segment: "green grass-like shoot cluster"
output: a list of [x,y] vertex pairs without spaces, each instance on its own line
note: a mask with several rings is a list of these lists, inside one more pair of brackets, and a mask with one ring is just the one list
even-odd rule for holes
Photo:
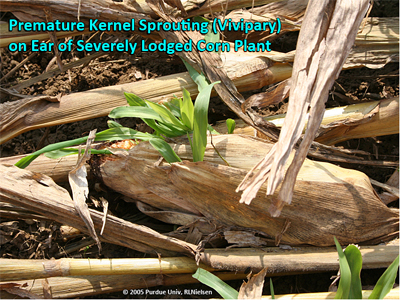
[[[209,84],[204,75],[197,72],[190,65],[186,64],[191,76],[198,86],[199,92],[194,105],[188,91],[183,88],[183,99],[174,98],[169,102],[163,105],[144,100],[134,94],[128,93],[124,93],[129,106],[117,107],[110,112],[109,117],[114,119],[126,117],[133,117],[140,118],[150,127],[154,129],[154,134],[140,132],[129,128],[123,127],[118,123],[112,120],[108,121],[109,129],[103,131],[96,134],[95,141],[111,141],[129,139],[148,141],[165,159],[169,163],[180,162],[181,160],[171,147],[164,139],[187,135],[192,149],[194,162],[203,160],[207,142],[207,132],[209,129],[212,133],[216,133],[208,123],[208,110],[211,92],[213,87],[217,82]],[[50,158],[56,159],[67,155],[78,154],[79,149],[73,148],[66,148],[81,144],[86,142],[88,137],[83,137],[76,139],[62,142],[49,145],[21,159],[15,165],[21,168],[25,168],[35,159],[42,154]],[[111,154],[110,150],[96,150],[92,149],[91,154]]]
[[163,157],[170,163],[182,161],[164,139],[177,137],[187,135],[192,149],[193,157],[193,161],[197,162],[203,160],[207,142],[207,131],[210,127],[208,123],[208,110],[211,92],[213,87],[218,81],[209,85],[204,75],[198,73],[189,66],[187,66],[190,73],[198,85],[199,92],[194,105],[187,90],[183,88],[183,99],[175,98],[164,104],[159,104],[144,100],[132,93],[124,93],[129,106],[119,107],[112,110],[109,115],[110,118],[137,117],[141,118],[146,124],[154,130],[155,137],[149,140],[153,147],[158,150]]
[[[199,92],[194,105],[187,90],[183,89],[183,100],[176,98],[169,103],[162,105],[144,100],[133,94],[125,93],[129,107],[119,107],[114,109],[110,114],[110,118],[134,117],[143,119],[146,124],[155,130],[155,134],[143,133],[129,128],[123,127],[118,123],[112,120],[108,121],[109,129],[96,134],[95,141],[112,141],[128,139],[147,141],[170,163],[182,161],[165,140],[165,138],[171,138],[184,135],[188,136],[192,149],[194,161],[202,161],[207,143],[207,130],[216,133],[208,123],[208,110],[211,91],[216,82],[209,84],[204,75],[198,72],[191,66],[184,61],[190,75],[198,87]],[[78,139],[52,144],[47,146],[19,160],[15,165],[21,168],[25,168],[35,159],[42,154],[50,158],[59,158],[67,155],[78,154],[79,149],[66,147],[76,146],[86,142],[89,137],[83,137]],[[205,37],[206,41],[219,41],[219,34],[209,30]],[[97,154],[112,154],[107,150],[96,150],[92,149],[90,153]],[[194,17],[195,22],[210,22],[206,18]]]

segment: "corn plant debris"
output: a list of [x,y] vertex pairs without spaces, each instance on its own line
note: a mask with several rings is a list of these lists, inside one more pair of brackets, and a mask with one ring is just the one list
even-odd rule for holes
[[[224,17],[233,21],[240,21],[241,19],[252,22],[256,21],[263,22],[274,20],[278,17],[280,18],[282,25],[281,34],[287,32],[300,30],[301,24],[308,1],[309,0],[301,0],[297,1],[289,0],[283,1],[275,1],[261,6],[255,7],[249,10],[237,9],[233,10]],[[225,30],[223,33],[226,40],[230,41],[240,39],[245,39],[249,42],[262,42],[266,40],[272,40],[278,36],[276,33],[272,34],[268,31],[262,32],[257,32],[251,31],[245,35],[242,32]]]
[[24,288],[27,287],[26,281],[25,283],[4,283],[0,284],[0,290],[3,290],[13,295],[16,295],[22,298],[37,299],[43,299],[44,295],[43,286],[41,291],[39,291],[43,293],[43,297],[42,295],[31,292],[28,290]]
[[[244,101],[243,97],[237,90],[235,86],[228,76],[223,66],[223,62],[217,53],[206,51],[201,52],[200,51],[182,52],[180,54],[184,59],[188,63],[199,72],[206,75],[210,82],[222,82],[214,87],[220,97],[230,109],[248,124],[256,128],[272,140],[277,140],[278,136],[278,132],[275,127],[263,121],[256,112],[250,109],[246,113],[242,113],[241,106]],[[201,33],[194,31],[176,32],[160,31],[161,36],[170,42],[178,43],[185,43],[190,42],[196,44],[202,37]],[[147,0],[147,2],[154,12],[167,22],[176,22],[179,18],[175,18],[167,14],[165,6],[162,0]]]
[[[28,209],[78,229],[82,232],[90,233],[85,223],[76,211],[72,199],[67,190],[59,186],[49,177],[42,175],[41,184],[35,178],[35,173],[12,166],[0,165],[1,172],[0,189],[0,195],[3,201]],[[194,254],[196,246],[170,237],[164,236],[156,231],[144,226],[137,225],[114,216],[107,216],[107,226],[105,226],[103,234],[99,239],[106,242],[124,246],[145,253],[160,253],[167,256],[178,253]],[[103,213],[89,209],[90,215],[93,221],[95,229],[99,231],[103,224]],[[16,191],[15,186],[21,187]]]
[[[33,102],[29,106],[24,102],[14,103],[12,107],[5,106],[1,104],[0,108],[13,117],[0,120],[1,131],[0,144],[28,130],[67,123],[80,120],[107,115],[114,107],[124,105],[125,101],[121,91],[134,92],[151,101],[158,101],[166,97],[165,92],[166,86],[170,91],[169,96],[175,95],[180,96],[182,85],[193,94],[197,93],[197,88],[188,75],[177,74],[158,79],[153,82],[149,82],[150,88],[143,82],[110,87],[103,87],[92,92],[76,93],[66,95],[60,98],[60,105],[35,106]],[[286,79],[290,77],[292,68],[289,64],[293,62],[295,51],[284,53],[274,51],[261,53],[257,52],[243,52],[240,48],[238,52],[220,53],[224,68],[230,79],[232,79],[238,91],[242,92],[263,87]],[[390,55],[379,58],[378,66],[382,66],[383,62],[395,61],[398,56],[398,30],[391,24],[398,24],[398,19],[385,19],[380,18],[367,22],[368,32],[366,26],[356,40],[355,50],[365,49],[357,54],[367,62],[370,68],[373,63],[371,59],[378,59],[379,55],[386,54]],[[12,87],[18,91],[60,73],[60,70],[51,70],[35,77],[21,82]],[[67,69],[78,66],[103,55],[103,51],[91,55],[65,65],[63,68]],[[345,66],[354,67],[364,66],[365,64],[351,57],[351,52],[346,61]],[[264,93],[260,95],[254,95],[245,103],[245,108],[250,107],[252,100],[257,99],[257,103],[263,99],[267,99],[268,95]],[[375,42],[369,41],[367,50],[363,40],[370,31],[376,38]],[[110,98],[98,97],[98,93],[111,94]],[[9,89],[1,89],[6,92],[16,94]],[[241,103],[235,110],[239,111]],[[381,47],[386,47],[384,52]],[[265,106],[269,102],[263,102]]]
[[[79,298],[114,292],[103,297],[119,296],[128,285],[130,289],[168,290],[170,285],[195,283],[190,274],[162,276],[161,259],[182,254],[193,264],[197,260],[229,272],[214,272],[223,280],[244,278],[249,271],[253,274],[268,266],[267,273],[276,276],[308,272],[321,274],[309,276],[321,282],[325,271],[337,272],[337,254],[327,247],[305,247],[287,241],[295,230],[314,232],[314,227],[323,226],[329,234],[348,231],[349,241],[363,225],[361,248],[366,268],[385,268],[398,254],[398,246],[381,242],[398,237],[398,202],[393,203],[398,185],[386,179],[398,176],[398,99],[398,66],[398,31],[398,4],[391,1],[375,1],[372,16],[364,19],[338,79],[330,91],[327,107],[339,109],[350,104],[369,104],[373,109],[345,115],[339,121],[323,123],[317,134],[319,141],[333,146],[313,142],[307,156],[364,172],[367,176],[358,177],[356,171],[338,176],[329,167],[322,170],[331,175],[319,181],[302,172],[304,167],[312,173],[316,165],[305,162],[296,183],[292,204],[284,207],[271,231],[256,229],[239,202],[240,194],[225,191],[235,189],[248,171],[267,154],[268,147],[254,136],[269,140],[248,123],[245,129],[237,119],[235,135],[208,138],[206,163],[187,164],[192,158],[189,145],[182,138],[166,139],[184,160],[173,170],[147,142],[125,141],[101,146],[112,149],[128,143],[134,145],[130,151],[113,150],[113,155],[92,155],[92,170],[84,163],[90,182],[90,198],[99,200],[87,203],[95,228],[103,247],[100,260],[96,243],[90,236],[89,230],[74,208],[72,197],[63,194],[46,175],[62,186],[67,185],[68,172],[76,166],[76,155],[53,159],[42,155],[13,179],[11,167],[1,169],[1,198],[0,209],[1,219],[18,220],[0,223],[1,265],[19,262],[18,268],[6,267],[7,276],[19,271],[22,280],[9,284],[19,296],[38,298],[49,297],[44,288],[49,289],[53,298]],[[81,138],[94,128],[119,125],[150,133],[148,126],[136,119],[107,120],[94,117],[105,116],[115,107],[126,105],[123,92],[134,93],[147,100],[171,105],[169,99],[174,96],[182,97],[182,86],[193,96],[197,94],[197,87],[186,72],[179,57],[162,52],[146,53],[138,46],[134,56],[126,52],[110,52],[98,58],[74,49],[61,55],[66,72],[44,70],[55,64],[54,54],[2,49],[1,102],[40,95],[61,96],[34,102],[18,101],[12,106],[1,106],[2,116],[10,121],[0,129],[0,164],[14,164],[24,156],[52,143]],[[268,116],[286,113],[287,102],[282,100],[288,92],[289,85],[279,84],[264,93],[266,87],[290,78],[296,52],[295,43],[304,18],[306,1],[245,0],[239,2],[220,0],[165,0],[165,14],[177,20],[202,15],[208,19],[254,22],[271,22],[280,17],[281,33],[221,31],[221,42],[233,45],[236,39],[252,42],[272,41],[272,52],[220,52],[221,65],[202,56],[192,64],[200,70],[216,67],[225,73],[244,97],[233,98],[235,107],[257,125],[258,116],[269,123]],[[52,9],[46,14],[69,23],[97,18],[99,23],[137,20],[162,22],[145,0],[116,2],[108,0],[49,0],[44,4]],[[85,257],[91,267],[106,258],[114,265],[113,257],[143,257],[154,257],[158,268],[155,275],[114,275],[109,267],[106,275],[56,276],[45,280],[34,274],[27,280],[29,262],[43,263],[37,259],[73,257]],[[7,32],[8,18],[39,22],[47,21],[40,1],[18,0],[0,0],[4,22],[0,22],[1,47],[6,47],[15,38],[24,43],[37,39],[48,45],[49,33]],[[158,44],[162,38],[156,29],[149,40],[132,32],[55,32],[59,43],[73,41],[96,43],[125,39],[133,44]],[[124,164],[122,175],[144,167],[137,176],[148,173],[139,184],[123,178],[137,189],[126,189],[126,196],[114,190],[103,172],[114,159],[118,168]],[[225,133],[213,123],[227,119],[235,116],[220,99],[212,98],[209,117],[215,130]],[[257,223],[270,222],[268,206],[279,191],[279,187],[274,195],[253,200],[253,216],[260,216]],[[308,290],[315,287],[310,283],[297,285],[302,277],[288,276],[284,281],[276,280],[277,290],[291,293],[286,287],[295,286]],[[151,192],[146,189],[145,180],[164,180],[172,189],[171,195],[150,181]],[[236,186],[210,186],[209,181],[220,182],[220,171]],[[320,221],[325,210],[333,211],[335,206],[341,207],[336,215],[330,212],[331,223]],[[100,199],[109,202],[109,215],[101,211]],[[235,145],[240,130],[250,136]],[[267,125],[279,132],[278,118]],[[227,211],[230,196],[238,209]],[[198,185],[186,190],[184,179]],[[1,298],[14,297],[2,289]],[[145,162],[135,166],[132,156]],[[310,204],[314,187],[318,198]],[[289,295],[314,298],[316,294]],[[370,226],[372,231],[369,237],[363,236]],[[152,171],[163,174],[151,179]],[[230,101],[229,86],[224,101]],[[331,177],[341,179],[337,182],[327,182]],[[326,290],[328,285],[318,284],[319,289]],[[263,149],[251,148],[254,142]],[[299,222],[294,222],[298,208]],[[192,198],[185,203],[188,194],[193,194]],[[267,192],[265,183],[260,194]],[[99,270],[85,267],[86,272]],[[179,195],[178,187],[187,194]],[[214,191],[220,195],[209,198]],[[265,206],[257,204],[264,198]],[[313,240],[303,236],[298,240]],[[356,134],[368,135],[360,139]],[[207,298],[219,297],[214,293]],[[300,229],[298,223],[306,222]],[[383,223],[378,216],[381,211]]]
[[[253,168],[237,188],[236,192],[242,192],[240,203],[250,204],[257,194],[263,183],[268,179],[267,195],[272,195],[280,183],[282,183],[278,197],[274,201],[269,209],[270,214],[275,217],[279,216],[284,205],[291,203],[296,178],[322,120],[324,108],[330,88],[337,77],[354,42],[355,37],[362,20],[369,6],[369,1],[365,0],[351,2],[343,1],[328,1],[310,1],[304,18],[297,45],[296,57],[293,67],[292,80],[288,110],[280,135],[279,140],[268,155]],[[310,111],[309,121],[304,137],[286,174],[284,174],[284,167],[295,144],[300,137],[304,126],[307,111]]]
[[[99,239],[93,224],[86,201],[88,197],[89,191],[85,163],[90,157],[90,153],[91,145],[95,138],[96,134],[96,130],[92,130],[89,134],[86,145],[85,151],[83,155],[78,155],[78,160],[76,166],[69,172],[68,177],[70,185],[72,190],[74,205],[76,210],[84,221],[86,225],[91,237],[95,240],[98,246],[100,253],[101,251],[101,243]],[[105,224],[106,210],[104,214],[103,224]],[[104,227],[100,230],[103,231]]]
[[264,280],[268,270],[269,269],[265,268],[263,270],[253,276],[248,275],[248,282],[243,282],[243,283],[240,288],[239,292],[238,299],[261,299],[261,298],[263,294]]
[[[168,212],[172,210],[197,217],[203,217],[222,226],[234,226],[259,230],[278,243],[294,245],[308,244],[318,246],[333,245],[333,236],[337,236],[343,243],[366,242],[389,240],[398,234],[398,212],[383,204],[372,187],[367,176],[360,172],[344,169],[332,164],[307,160],[300,171],[293,196],[293,205],[285,206],[280,217],[271,217],[268,212],[269,206],[278,198],[278,191],[272,196],[257,195],[250,207],[239,203],[240,195],[234,191],[235,187],[252,167],[258,161],[269,152],[274,145],[258,138],[235,135],[217,135],[213,137],[213,144],[229,163],[232,167],[227,167],[211,145],[209,136],[205,154],[205,161],[194,163],[186,160],[192,156],[188,143],[180,142],[171,146],[182,160],[181,163],[154,165],[160,155],[149,143],[143,142],[128,150],[128,155],[109,157],[103,156],[93,156],[91,160],[92,173],[99,177],[104,184],[130,198],[138,200],[159,210]],[[352,224],[351,228],[344,224]]]

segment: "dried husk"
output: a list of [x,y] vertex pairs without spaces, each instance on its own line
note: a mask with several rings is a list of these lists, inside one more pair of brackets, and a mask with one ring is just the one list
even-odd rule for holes
[[378,242],[390,240],[398,234],[398,210],[387,208],[375,193],[366,175],[357,171],[345,169],[328,163],[306,160],[299,173],[294,192],[292,204],[284,207],[280,217],[272,218],[267,211],[280,189],[272,196],[265,196],[266,183],[262,186],[261,191],[250,205],[239,203],[240,194],[235,193],[235,189],[250,168],[260,161],[273,145],[257,138],[238,135],[213,135],[213,144],[230,165],[226,166],[210,144],[206,147],[205,162],[194,163],[186,160],[191,158],[190,146],[186,144],[172,144],[173,148],[184,161],[170,165],[154,165],[160,155],[146,143],[141,143],[129,151],[129,155],[107,157],[103,156],[92,160],[91,164],[107,186],[123,194],[141,201],[162,210],[174,210],[196,214],[228,226],[237,226],[259,230],[283,243],[292,245],[307,244],[322,246],[333,245],[333,235],[343,244],[367,242]]

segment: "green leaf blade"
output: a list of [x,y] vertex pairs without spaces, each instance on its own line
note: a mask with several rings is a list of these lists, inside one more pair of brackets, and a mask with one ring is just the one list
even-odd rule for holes
[[125,92],[124,94],[126,99],[129,106],[141,106],[145,107],[147,106],[144,100],[142,99],[138,96],[132,93],[127,93]]
[[96,135],[95,141],[111,141],[118,140],[133,139],[137,139],[145,141],[147,141],[156,136],[153,135],[148,133],[144,133],[125,127],[114,127],[116,128],[111,128],[98,133]]
[[144,122],[150,127],[155,130],[155,131],[157,135],[164,135],[167,137],[172,138],[180,136],[185,135],[186,131],[176,127],[171,124],[167,124],[159,122],[160,123],[155,122],[154,120],[148,119],[143,119]]
[[396,279],[397,275],[397,271],[399,267],[399,256],[397,256],[397,257],[393,262],[385,271],[379,279],[374,288],[371,294],[368,298],[369,299],[383,299],[389,292],[392,289]]
[[158,120],[164,123],[169,123],[183,130],[190,130],[185,125],[172,114],[170,110],[169,110],[164,106],[148,101],[146,103],[148,104],[150,108],[160,116],[161,116],[162,120]]
[[185,124],[190,130],[191,131],[193,130],[194,114],[194,106],[190,96],[190,93],[184,88],[182,89],[183,95],[183,102],[181,106],[181,117],[183,124]]
[[167,102],[163,103],[163,105],[167,107],[172,113],[175,117],[180,118],[181,118],[181,99],[175,97],[173,98]]
[[108,120],[107,123],[108,127],[111,128],[119,127],[123,127],[122,125],[112,120]]
[[150,144],[161,154],[168,163],[181,162],[181,160],[177,155],[170,145],[162,139],[160,138],[153,138],[149,140]]
[[345,255],[340,245],[335,237],[334,238],[334,239],[337,250],[339,257],[340,273],[341,275],[337,292],[336,291],[335,299],[348,299],[349,297],[350,288],[351,282],[351,273],[350,268]]
[[[75,155],[79,153],[79,149],[73,148],[65,148],[57,150],[56,150],[44,153],[45,156],[52,159],[59,159],[59,158],[71,155]],[[113,153],[106,149],[102,150],[91,149],[91,154],[111,154]],[[85,151],[85,149],[81,149],[81,150],[82,155]]]
[[237,299],[239,293],[234,289],[219,278],[213,274],[201,268],[198,268],[195,274],[192,275],[192,277],[198,280],[202,283],[212,288],[216,291],[225,299]]
[[220,135],[220,133],[213,128],[210,124],[208,124],[207,129],[211,134],[216,135]]
[[148,107],[136,106],[126,106],[122,107],[117,107],[112,110],[109,114],[108,116],[111,118],[117,118],[132,117],[144,119],[153,119],[158,121],[162,121],[163,120],[159,114],[155,111],[152,109]]
[[198,95],[195,102],[194,109],[193,139],[193,161],[195,162],[202,161],[204,157],[204,154],[207,143],[208,114],[208,110],[210,98],[211,91],[214,85],[220,82],[215,82],[202,89]]
[[73,140],[60,142],[54,144],[48,145],[37,151],[31,154],[26,156],[17,162],[15,165],[16,166],[20,168],[25,168],[34,160],[40,155],[50,151],[56,150],[81,144],[81,143],[85,143],[88,137],[81,137],[83,138],[78,138]]
[[[134,130],[130,128],[122,127],[115,127],[103,131],[96,134],[95,141],[109,141],[131,139],[136,139],[148,141],[156,136],[148,133],[144,133]],[[86,142],[88,137],[84,137],[68,141],[65,141],[49,145],[25,157],[18,161],[15,165],[20,168],[25,168],[35,159],[40,155],[49,152],[61,149],[78,145]]]
[[275,299],[274,287],[273,286],[272,278],[270,278],[270,284],[271,298],[274,299]]
[[354,245],[350,245],[345,249],[344,253],[346,257],[351,273],[351,281],[349,294],[348,298],[353,299],[362,299],[362,287],[360,275],[362,267],[362,256],[360,250]]
[[200,93],[202,89],[206,88],[209,84],[205,76],[202,74],[198,72],[188,63],[184,60],[182,59],[192,79],[196,84],[198,88],[198,90]]

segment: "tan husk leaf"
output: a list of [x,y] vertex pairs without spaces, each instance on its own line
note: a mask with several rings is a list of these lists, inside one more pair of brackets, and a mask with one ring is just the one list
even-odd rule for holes
[[[216,221],[228,226],[237,226],[258,230],[273,238],[279,237],[282,244],[309,244],[323,246],[332,245],[334,235],[344,244],[365,242],[371,240],[389,240],[398,233],[398,212],[385,206],[375,193],[366,175],[357,171],[344,169],[328,163],[306,160],[299,173],[294,192],[292,205],[284,207],[280,217],[274,218],[269,215],[268,210],[277,197],[278,191],[273,195],[266,197],[260,194],[254,199],[251,206],[239,203],[240,195],[233,190],[251,168],[272,148],[272,144],[256,138],[237,135],[217,135],[212,137],[214,145],[232,167],[227,167],[209,143],[205,155],[205,162],[186,162],[155,166],[154,162],[158,160],[160,154],[144,141],[129,151],[129,156],[120,156],[93,158],[91,164],[107,186],[123,194],[141,201],[162,210],[170,210],[177,206],[177,211],[201,215],[210,220]],[[183,160],[191,158],[191,152],[188,144],[170,144]],[[260,187],[263,193],[266,189],[266,183]]]

